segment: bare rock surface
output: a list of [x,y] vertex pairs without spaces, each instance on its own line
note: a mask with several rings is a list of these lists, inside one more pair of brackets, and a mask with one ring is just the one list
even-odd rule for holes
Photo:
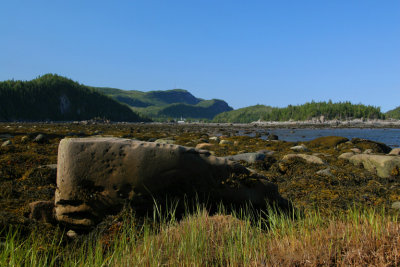
[[355,165],[360,165],[361,163],[366,170],[376,173],[379,177],[384,178],[390,177],[393,171],[400,168],[400,157],[394,156],[385,155],[363,154],[359,154],[349,157],[349,161]]
[[289,209],[290,203],[279,195],[277,186],[254,174],[241,165],[227,159],[212,156],[207,151],[175,145],[136,141],[128,139],[112,138],[72,138],[61,140],[58,151],[57,188],[55,196],[55,208],[57,220],[77,228],[91,227],[100,221],[106,215],[117,211],[128,201],[139,211],[146,209],[154,204],[154,198],[164,199],[168,196],[177,197],[182,200],[184,196],[198,196],[214,203],[223,203],[238,205],[249,203],[256,208],[265,209],[268,204],[276,203],[281,209]]

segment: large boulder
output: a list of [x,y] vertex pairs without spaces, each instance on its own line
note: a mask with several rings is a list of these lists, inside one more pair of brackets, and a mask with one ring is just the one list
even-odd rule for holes
[[267,182],[264,178],[252,173],[242,165],[226,159],[212,156],[207,151],[175,145],[136,141],[128,139],[110,138],[77,138],[61,140],[58,153],[57,182],[57,188],[55,198],[55,208],[57,220],[76,228],[85,228],[93,226],[108,214],[118,211],[126,203],[130,203],[139,213],[144,212],[154,205],[154,199],[162,200],[171,197],[180,199],[194,197],[200,200],[204,199],[206,203],[225,203],[233,205],[244,205],[249,204],[256,209],[266,209],[267,205],[275,203],[282,209],[289,209],[290,203],[279,195],[276,185]]
[[383,155],[363,154],[357,154],[350,157],[349,161],[355,165],[363,165],[363,167],[369,171],[376,173],[380,177],[385,178],[389,177],[395,173],[400,167],[400,157],[394,156]]
[[363,151],[370,149],[372,150],[372,153],[385,153],[385,154],[389,153],[392,149],[388,146],[386,144],[370,140],[358,138],[353,138],[351,141],[355,146]]

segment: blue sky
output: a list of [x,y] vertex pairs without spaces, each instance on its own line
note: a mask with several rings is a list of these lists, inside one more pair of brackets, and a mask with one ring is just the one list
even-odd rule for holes
[[191,0],[97,1],[53,0],[43,1],[1,0],[0,6],[0,79],[29,80],[46,73],[57,73],[87,85],[112,87],[130,90],[163,90],[175,88],[185,88],[196,96],[207,99],[215,98],[224,99],[235,108],[258,104],[277,106],[300,104],[313,100],[348,101],[379,106],[385,111],[400,106],[400,1],[337,0],[333,1],[284,0],[280,1]]

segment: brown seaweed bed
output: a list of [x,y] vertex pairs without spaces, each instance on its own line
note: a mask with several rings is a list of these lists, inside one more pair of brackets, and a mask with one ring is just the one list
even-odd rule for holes
[[[97,136],[110,136],[137,139],[147,141],[161,138],[171,140],[176,144],[195,147],[199,143],[209,142],[213,146],[209,149],[218,156],[223,156],[265,150],[276,151],[263,161],[252,164],[242,163],[267,177],[271,182],[276,183],[282,196],[292,201],[296,207],[305,210],[318,210],[323,214],[342,212],[354,207],[385,207],[387,213],[397,212],[390,208],[393,202],[400,200],[400,179],[399,172],[393,172],[390,178],[381,178],[359,166],[355,166],[343,159],[338,159],[339,155],[356,147],[362,150],[370,148],[375,152],[381,152],[379,146],[374,143],[366,142],[353,143],[349,142],[337,143],[338,138],[325,138],[321,141],[299,142],[271,141],[263,140],[257,137],[239,136],[239,130],[232,126],[207,126],[188,124],[183,125],[171,124],[126,124],[34,123],[0,123],[0,135],[2,142],[10,140],[12,144],[0,147],[0,229],[13,225],[17,225],[28,230],[37,223],[29,219],[29,203],[38,200],[53,200],[56,186],[56,170],[57,156],[58,144],[62,138]],[[282,157],[293,152],[290,147],[303,143],[310,149],[306,154],[317,154],[320,158],[327,162],[327,165],[310,164],[300,159],[295,159],[285,162],[281,161]],[[214,135],[232,142],[222,145],[208,139]],[[316,172],[330,167],[332,176],[321,175]],[[250,125],[246,130],[249,134],[254,128]],[[34,140],[40,134],[44,135],[41,140]]]

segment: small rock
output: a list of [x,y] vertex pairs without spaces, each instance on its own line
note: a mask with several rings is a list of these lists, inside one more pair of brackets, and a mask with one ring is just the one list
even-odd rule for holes
[[38,134],[40,135],[37,135],[33,141],[33,142],[40,143],[44,143],[46,141],[46,137],[42,134]]
[[21,139],[21,143],[27,143],[29,140],[30,139],[29,136],[23,136]]
[[261,161],[265,159],[266,155],[262,153],[242,153],[244,154],[240,154],[229,156],[224,157],[229,160],[235,161],[239,161],[241,160],[245,161],[249,163],[254,163],[257,161]]
[[362,151],[358,148],[353,148],[349,150],[351,150],[351,151],[357,154],[360,154]]
[[267,155],[268,156],[272,156],[275,152],[275,151],[264,149],[265,150],[261,150],[257,151],[257,153],[261,153]]
[[372,154],[373,152],[373,150],[371,149],[367,149],[362,153],[365,154]]
[[304,154],[286,154],[282,159],[282,161],[287,161],[291,159],[297,158],[301,158],[305,160],[306,162],[316,164],[322,165],[326,164],[322,159],[316,156]]
[[324,153],[313,153],[312,155],[316,156],[320,157],[318,156],[331,157],[332,155],[333,154]]
[[0,139],[4,139],[2,140],[12,138],[13,136],[9,134],[0,134]]
[[342,159],[349,160],[350,158],[350,157],[354,156],[354,153],[352,152],[347,152],[345,153],[344,153],[338,156],[338,159]]
[[331,173],[330,168],[325,168],[327,169],[320,170],[317,172],[316,173],[316,174],[321,175],[332,177],[333,177],[335,176]]
[[41,168],[47,168],[52,170],[56,170],[57,168],[57,164],[48,164],[46,165],[42,165],[38,167]]
[[210,137],[209,140],[217,142],[220,142],[220,138],[215,136],[214,137]]
[[222,140],[218,143],[221,145],[231,145],[234,143],[232,141],[228,140]]
[[269,136],[268,134],[267,140],[279,140],[278,136],[274,134],[270,134]]
[[400,210],[400,201],[395,201],[397,202],[392,203],[391,208],[396,210]]
[[175,144],[176,141],[171,139],[158,139],[154,141],[155,143],[168,144]]
[[69,230],[66,234],[69,238],[73,239],[77,237],[78,235],[75,231],[71,230]]
[[151,138],[146,141],[150,142],[154,142],[158,139],[156,138]]
[[52,201],[34,201],[36,202],[29,203],[30,210],[30,214],[29,218],[35,220],[43,222],[50,223],[54,222],[54,202]]
[[389,154],[392,155],[400,155],[400,148],[395,148],[391,150]]
[[5,141],[4,141],[1,146],[2,147],[4,147],[12,145],[12,142],[9,140]]
[[208,143],[201,143],[196,145],[196,149],[203,149],[208,150],[212,148],[213,146],[212,144]]
[[310,150],[303,144],[300,145],[291,147],[290,149],[297,152],[305,152]]

